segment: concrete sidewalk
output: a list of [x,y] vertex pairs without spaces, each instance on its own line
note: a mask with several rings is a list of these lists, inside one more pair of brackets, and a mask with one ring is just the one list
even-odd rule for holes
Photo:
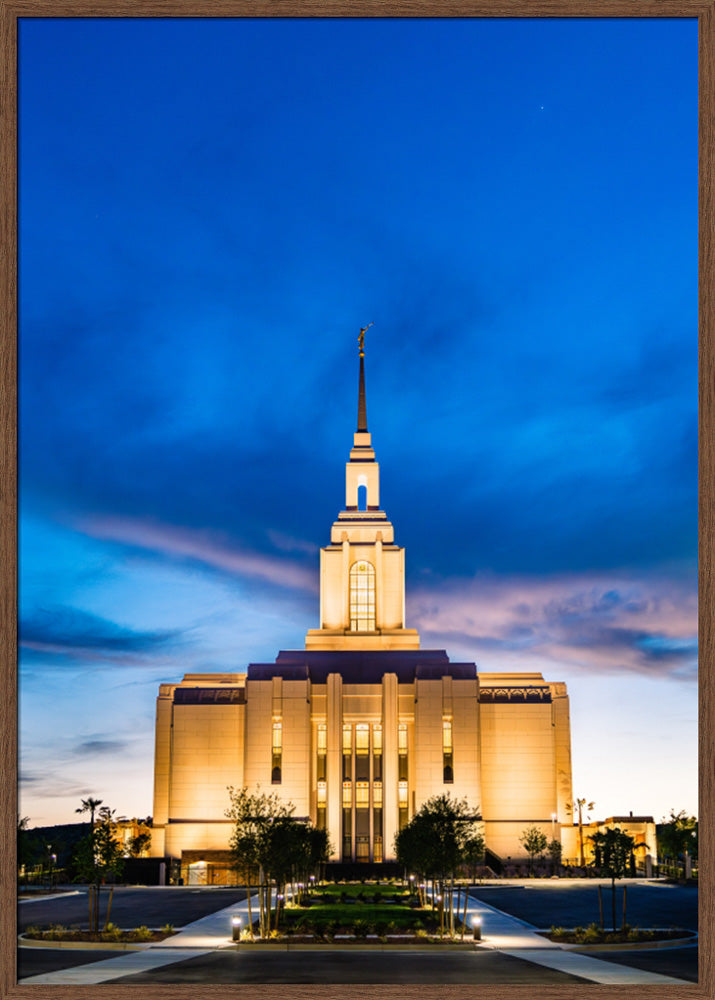
[[[213,950],[234,947],[232,936],[232,917],[240,916],[244,927],[248,922],[248,901],[244,900],[208,915],[184,927],[176,934],[141,951],[124,952],[115,957],[72,968],[27,977],[19,981],[22,985],[65,984],[85,985],[106,982],[125,976],[144,972],[206,954]],[[254,923],[258,918],[258,895],[251,898]]]

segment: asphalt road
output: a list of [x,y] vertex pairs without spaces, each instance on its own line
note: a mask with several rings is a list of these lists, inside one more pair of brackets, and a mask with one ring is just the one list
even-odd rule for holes
[[[209,914],[245,899],[245,890],[236,888],[226,889],[221,888],[159,887],[145,888],[117,887],[114,892],[110,917],[112,922],[123,928],[132,928],[142,925],[159,928],[168,922],[178,928]],[[20,932],[32,925],[47,926],[52,923],[70,927],[86,928],[88,924],[88,899],[86,890],[77,895],[59,894],[51,899],[18,902],[18,926]],[[106,911],[108,891],[105,887],[101,893],[100,911],[102,918]]]
[[279,983],[342,984],[348,983],[379,984],[409,983],[429,984],[524,983],[539,984],[586,983],[582,978],[537,966],[525,961],[493,952],[456,952],[447,957],[434,953],[421,954],[413,952],[394,953],[314,952],[272,953],[269,958],[256,952],[243,953],[239,951],[215,952],[146,973],[132,975],[112,980],[112,984],[167,983]]
[[[566,927],[583,926],[599,921],[597,886],[588,884],[573,885],[554,881],[542,886],[537,883],[533,886],[507,885],[503,887],[474,887],[469,894],[488,904],[541,928],[547,928],[553,925]],[[679,927],[697,931],[698,890],[696,886],[681,886],[653,883],[627,885],[627,919],[630,926],[653,927]],[[611,910],[611,885],[602,887],[605,924],[609,926]],[[617,883],[617,923],[621,920],[623,886]]]

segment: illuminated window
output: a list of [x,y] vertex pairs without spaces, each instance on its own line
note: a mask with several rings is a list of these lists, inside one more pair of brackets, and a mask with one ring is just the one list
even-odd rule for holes
[[365,724],[358,724],[356,727],[356,754],[367,754],[369,751],[369,726]]
[[373,728],[373,780],[378,782],[382,780],[382,725],[376,724]]
[[343,768],[342,775],[344,782],[352,779],[352,725],[343,725],[343,751],[342,756]]
[[373,803],[376,807],[382,805],[382,783],[373,783]]
[[282,776],[282,722],[274,720],[272,730],[272,751],[271,780],[273,784],[280,784]]
[[356,807],[360,809],[369,807],[369,783],[367,782],[358,781],[356,784]]
[[366,724],[357,724],[355,732],[355,747],[356,751],[355,766],[355,781],[368,781],[370,777],[369,742],[369,726]]
[[350,570],[350,630],[359,632],[372,631],[376,630],[375,605],[375,570],[371,563],[364,561],[360,561],[353,564]]
[[453,758],[452,729],[452,721],[449,719],[443,719],[443,783],[453,783],[454,779]]
[[326,806],[327,796],[327,787],[325,781],[319,781],[317,785],[317,803],[319,808]]
[[352,783],[348,781],[343,782],[342,803],[344,808],[351,807],[352,803]]
[[398,728],[398,779],[401,781],[406,781],[408,777],[408,763],[407,724],[400,724]]
[[319,724],[317,728],[317,780],[320,782],[326,780],[327,756],[327,726],[324,724]]
[[408,819],[408,786],[406,781],[398,781],[398,800],[399,830],[403,829],[407,825]]

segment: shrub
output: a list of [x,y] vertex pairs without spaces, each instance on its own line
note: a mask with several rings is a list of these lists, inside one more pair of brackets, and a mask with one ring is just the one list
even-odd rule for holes
[[595,943],[601,939],[601,930],[595,923],[591,923],[583,934],[583,939],[584,943]]
[[153,932],[145,925],[141,925],[132,932],[135,940],[140,941],[144,941],[151,940],[153,936]]
[[369,930],[369,925],[366,920],[360,919],[356,919],[353,924],[353,931],[356,936],[361,938],[366,936]]
[[627,933],[627,937],[629,941],[637,941],[641,937],[641,933],[637,926],[633,928],[629,928]]
[[161,933],[167,936],[171,935],[175,933],[174,925],[170,923],[167,923],[161,927]]
[[565,929],[560,926],[551,925],[551,936],[554,938],[561,938],[565,936]]
[[585,932],[583,927],[579,926],[574,928],[574,936],[577,941],[581,941]]

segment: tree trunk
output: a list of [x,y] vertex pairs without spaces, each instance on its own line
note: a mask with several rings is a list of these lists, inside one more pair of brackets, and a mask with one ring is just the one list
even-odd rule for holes
[[259,869],[259,882],[258,886],[259,904],[259,936],[264,937],[265,920],[264,909],[265,902],[263,880],[263,871],[262,866]]
[[248,918],[249,930],[251,941],[254,937],[253,932],[252,910],[251,901],[250,874],[250,867],[246,867],[246,880],[247,900]]
[[114,886],[110,887],[106,914],[105,919],[104,928],[105,932],[109,923],[109,917],[110,915],[113,896]]
[[625,930],[627,913],[627,887],[628,886],[624,885],[623,890],[622,918],[622,929]]
[[612,926],[615,933],[616,927],[616,903],[615,882],[615,878],[612,877]]
[[603,931],[604,927],[603,903],[602,896],[602,886],[599,884],[597,887],[598,892],[599,908],[599,914],[600,926]]

